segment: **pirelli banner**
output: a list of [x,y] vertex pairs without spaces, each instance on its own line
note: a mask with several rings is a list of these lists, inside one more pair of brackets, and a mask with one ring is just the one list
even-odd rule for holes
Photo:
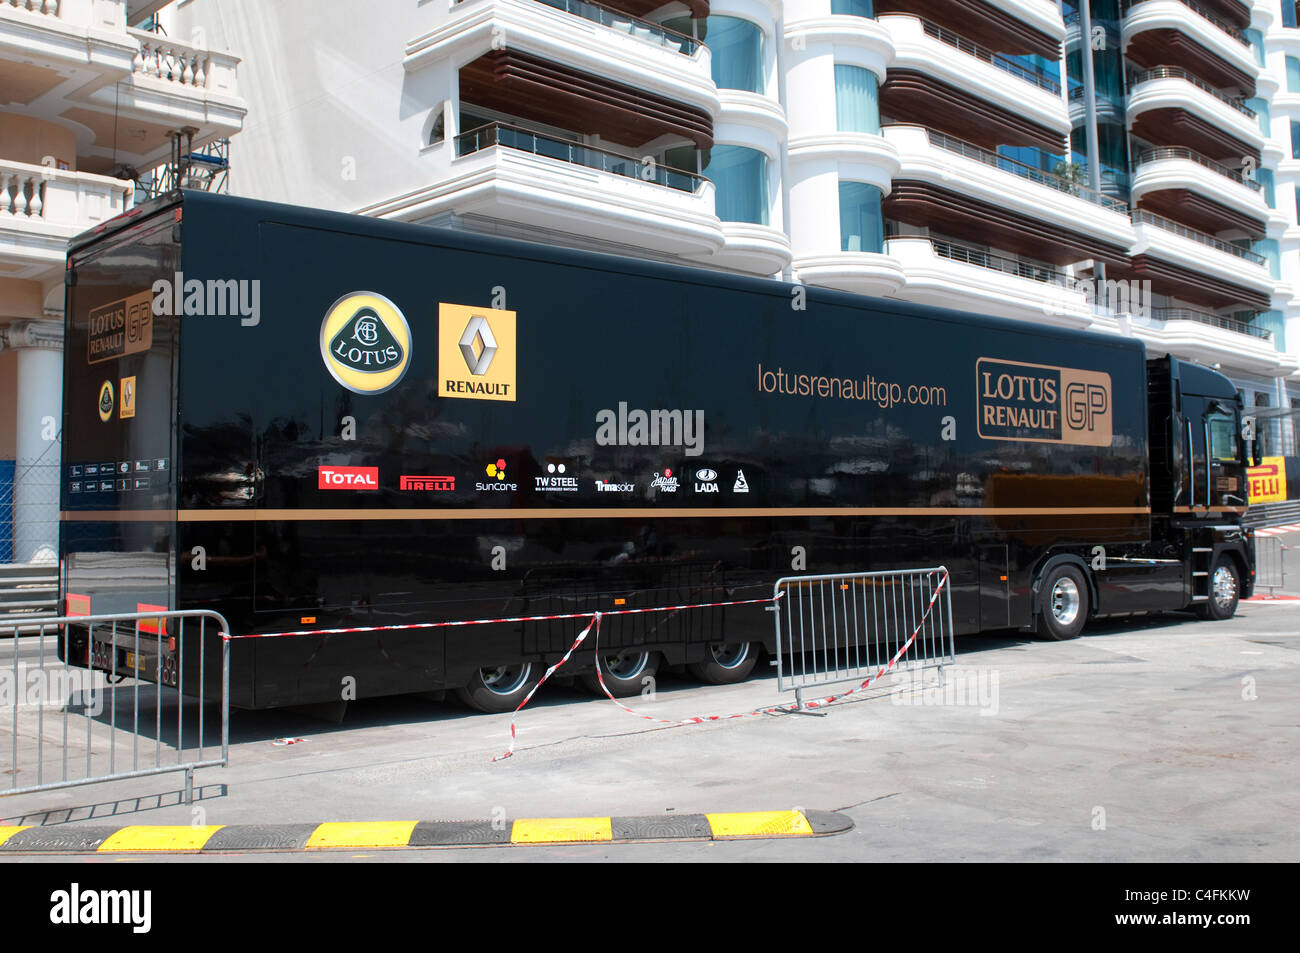
[[1288,500],[1287,491],[1286,457],[1263,457],[1260,466],[1248,468],[1247,473],[1249,488],[1249,504],[1280,502]]

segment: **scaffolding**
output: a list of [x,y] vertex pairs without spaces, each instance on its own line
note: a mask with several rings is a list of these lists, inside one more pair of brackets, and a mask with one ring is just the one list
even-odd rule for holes
[[193,140],[197,127],[188,126],[170,133],[171,147],[168,161],[135,177],[137,203],[181,188],[223,193],[228,192],[228,179],[230,166],[228,138],[213,139],[195,149]]

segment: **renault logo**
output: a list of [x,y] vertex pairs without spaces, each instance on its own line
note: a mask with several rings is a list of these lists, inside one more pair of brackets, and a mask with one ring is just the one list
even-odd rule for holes
[[478,376],[486,374],[497,351],[497,342],[485,317],[481,315],[474,315],[467,324],[459,342],[459,347],[466,364],[472,374]]

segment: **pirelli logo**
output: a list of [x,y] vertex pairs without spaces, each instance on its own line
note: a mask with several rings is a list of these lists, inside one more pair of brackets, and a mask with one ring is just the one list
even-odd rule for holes
[[981,358],[977,361],[978,434],[985,439],[1059,443],[1090,446],[1110,446],[1113,433],[1112,379],[1106,373],[1072,368]]

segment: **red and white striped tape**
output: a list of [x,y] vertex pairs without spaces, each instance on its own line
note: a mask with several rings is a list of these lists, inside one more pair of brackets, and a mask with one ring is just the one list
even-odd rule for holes
[[[493,758],[493,763],[513,756],[516,739],[516,720],[518,712],[523,709],[543,682],[567,661],[570,656],[594,628],[596,633],[594,645],[597,660],[596,669],[597,680],[604,694],[622,710],[636,717],[670,727],[683,726],[751,717],[756,715],[799,710],[798,701],[734,714],[694,716],[678,720],[663,719],[636,711],[625,704],[612,694],[604,681],[599,661],[599,627],[602,614],[610,614],[597,612],[592,621],[561,660],[548,669],[544,676],[512,714],[510,729],[511,741],[505,754]],[[948,575],[945,571],[938,581],[923,614],[909,637],[890,660],[858,685],[838,693],[804,702],[805,708],[822,708],[865,689],[893,669],[913,644],[931,614],[940,594],[948,583]]]

